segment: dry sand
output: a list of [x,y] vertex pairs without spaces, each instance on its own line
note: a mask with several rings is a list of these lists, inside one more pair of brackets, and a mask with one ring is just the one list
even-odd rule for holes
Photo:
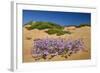
[[[84,52],[79,52],[75,54],[73,54],[69,57],[67,59],[63,58],[60,56],[56,56],[49,61],[53,61],[68,60],[81,60],[90,59],[91,57],[91,27],[86,26],[84,27],[71,29],[67,29],[67,28],[66,26],[64,30],[68,30],[73,33],[69,34],[66,34],[61,36],[51,35],[47,35],[49,34],[45,33],[45,30],[40,30],[36,29],[32,30],[27,30],[24,26],[23,29],[23,62],[35,62],[35,61],[31,54],[32,44],[34,39],[38,39],[41,38],[39,39],[48,38],[46,37],[51,38],[64,38],[69,39],[70,38],[74,40],[75,39],[77,39],[82,38],[84,42],[85,46],[85,50],[86,48],[87,52],[82,51]],[[49,60],[45,60],[41,59],[38,61],[47,61]]]

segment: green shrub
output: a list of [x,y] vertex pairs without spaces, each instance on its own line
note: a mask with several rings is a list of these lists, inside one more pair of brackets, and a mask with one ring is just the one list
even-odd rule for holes
[[54,28],[63,29],[63,27],[57,24],[49,22],[33,22],[35,23],[30,22],[27,24],[32,25],[26,29],[32,30],[33,29],[39,29],[40,30],[45,29],[49,29]]
[[63,35],[67,33],[67,34],[71,34],[70,33],[69,31],[63,31],[64,27],[55,23],[49,22],[31,22],[33,21],[30,22],[27,24],[31,26],[29,27],[25,27],[29,30],[36,29],[42,30],[45,29],[49,29],[46,31],[45,32],[49,34],[54,34],[59,35],[57,36]]
[[86,26],[92,26],[89,24],[80,24],[79,26],[75,26],[78,28]]
[[60,29],[50,29],[44,32],[47,32],[45,33],[52,34],[56,34],[58,36],[63,35],[67,33],[67,34],[71,34],[72,33],[68,31],[64,31]]
[[67,31],[61,31],[57,33],[57,37],[58,36],[66,34],[71,34],[71,32]]

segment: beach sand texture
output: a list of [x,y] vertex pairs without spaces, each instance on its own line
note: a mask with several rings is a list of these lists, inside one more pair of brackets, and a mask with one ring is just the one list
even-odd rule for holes
[[56,61],[67,60],[65,61],[70,60],[84,60],[92,58],[91,57],[91,27],[87,26],[82,27],[78,28],[74,27],[65,27],[64,30],[67,31],[67,30],[71,32],[71,34],[65,34],[60,36],[54,35],[50,35],[45,32],[45,30],[37,30],[39,29],[27,30],[24,25],[23,30],[23,62],[26,62],[24,63],[29,62],[35,62],[35,60],[32,56],[31,51],[34,38],[35,39],[43,39],[44,37],[44,39],[48,37],[49,38],[60,38],[71,39],[75,40],[76,39],[82,38],[85,46],[85,49],[88,51],[77,52],[79,53],[73,54],[69,57],[66,59],[60,56],[56,56],[53,58],[49,60],[47,60],[41,59],[37,61]]

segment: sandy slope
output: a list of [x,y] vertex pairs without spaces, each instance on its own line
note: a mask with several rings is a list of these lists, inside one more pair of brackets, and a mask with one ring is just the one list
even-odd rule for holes
[[[48,38],[46,37],[51,38],[63,38],[70,39],[68,38],[75,39],[82,38],[85,44],[85,50],[86,48],[87,52],[79,52],[75,54],[74,54],[66,59],[59,56],[57,56],[51,59],[51,61],[56,60],[77,60],[86,59],[90,59],[91,58],[90,54],[91,48],[90,42],[91,44],[91,38],[90,34],[91,36],[90,32],[91,34],[90,27],[85,26],[85,27],[71,29],[67,29],[67,27],[63,30],[68,30],[72,32],[72,34],[67,34],[60,36],[53,35],[49,35],[43,31],[46,31],[44,30],[40,30],[36,29],[32,30],[27,30],[24,26],[23,29],[23,62],[31,62],[35,61],[33,57],[32,59],[31,51],[32,47],[32,42],[34,39],[38,39],[38,38],[42,39],[43,38]],[[42,59],[40,60],[38,61],[45,61]]]

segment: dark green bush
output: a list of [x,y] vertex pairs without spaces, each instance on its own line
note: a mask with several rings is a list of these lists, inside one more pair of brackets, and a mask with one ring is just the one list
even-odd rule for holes
[[71,34],[72,33],[68,31],[64,31],[60,29],[50,29],[47,31],[45,31],[46,33],[51,34],[56,34],[58,36],[63,35],[67,33],[67,34]]
[[92,26],[89,24],[80,24],[79,26],[75,26],[78,28],[86,26]]

